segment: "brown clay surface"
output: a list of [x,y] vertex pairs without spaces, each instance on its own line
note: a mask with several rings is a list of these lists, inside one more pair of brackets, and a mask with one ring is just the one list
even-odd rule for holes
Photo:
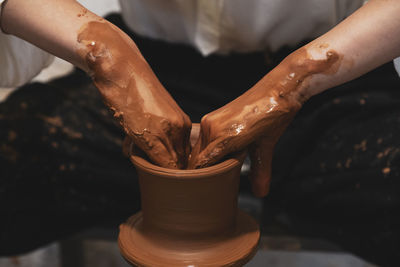
[[260,236],[258,225],[255,220],[245,213],[241,211],[237,212],[236,226],[234,232],[229,235],[215,236],[214,238],[202,239],[174,239],[169,236],[156,236],[146,233],[143,229],[143,218],[141,212],[129,218],[127,222],[120,226],[119,246],[122,254],[127,261],[138,266],[186,266],[242,266],[250,260],[255,254]]
[[[240,171],[245,153],[242,152],[218,164],[201,169],[183,170],[176,170],[164,168],[154,165],[136,154],[132,155],[131,159],[138,171],[142,202],[142,212],[133,216],[124,224],[120,228],[119,243],[122,255],[130,262],[140,266],[240,266],[249,260],[255,251],[260,235],[257,223],[249,216],[237,210],[237,199]],[[198,137],[198,125],[195,124],[193,137]]]

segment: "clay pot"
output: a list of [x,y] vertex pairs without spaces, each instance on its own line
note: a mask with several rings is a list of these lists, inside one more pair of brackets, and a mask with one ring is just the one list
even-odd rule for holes
[[[235,156],[211,167],[192,170],[176,170],[163,168],[152,164],[139,155],[132,155],[131,160],[137,169],[141,193],[141,199],[142,211],[129,218],[127,222],[120,226],[120,232],[118,241],[121,253],[126,260],[133,265],[142,266],[242,266],[254,255],[260,236],[258,225],[255,220],[243,212],[237,209],[237,201],[240,171],[244,158],[244,153],[240,153]],[[192,132],[192,140],[197,139],[199,126],[194,124]]]

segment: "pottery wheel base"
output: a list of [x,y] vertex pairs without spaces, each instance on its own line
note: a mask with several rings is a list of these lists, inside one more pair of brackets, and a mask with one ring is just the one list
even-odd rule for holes
[[231,233],[222,237],[212,237],[208,239],[200,238],[193,240],[188,240],[184,238],[169,238],[165,236],[157,235],[143,231],[142,222],[142,213],[140,212],[130,217],[127,222],[121,225],[118,241],[121,253],[125,259],[133,265],[144,266],[242,266],[254,256],[260,236],[259,228],[257,222],[247,214],[238,210],[235,230]]

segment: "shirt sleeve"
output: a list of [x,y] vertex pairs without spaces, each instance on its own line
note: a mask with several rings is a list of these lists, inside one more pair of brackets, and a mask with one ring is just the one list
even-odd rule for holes
[[[29,43],[21,39],[11,35],[6,34],[0,31],[0,62],[1,66],[0,71],[0,87],[7,88],[20,86],[28,82],[38,74],[39,74],[42,69],[50,65],[53,61],[54,57],[48,53]],[[3,0],[0,0],[0,15],[2,10],[1,9]]]
[[400,57],[397,58],[393,60],[394,64],[396,70],[400,77]]

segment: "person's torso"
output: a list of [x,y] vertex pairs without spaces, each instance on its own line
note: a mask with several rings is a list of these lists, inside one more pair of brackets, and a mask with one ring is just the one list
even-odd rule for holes
[[289,0],[159,0],[120,0],[124,20],[131,29],[137,33],[148,37],[165,40],[170,42],[185,43],[194,46],[204,55],[215,53],[226,53],[232,51],[244,52],[268,49],[274,51],[285,45],[294,45],[308,38],[314,38],[327,31],[353,12],[362,5],[363,0],[301,0],[297,1]]

